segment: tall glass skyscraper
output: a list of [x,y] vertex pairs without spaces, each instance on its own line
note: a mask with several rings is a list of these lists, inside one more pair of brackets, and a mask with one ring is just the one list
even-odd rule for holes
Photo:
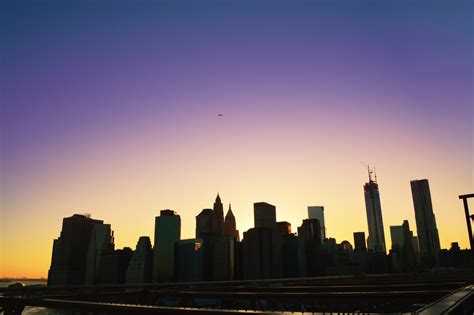
[[308,218],[311,219],[317,219],[320,223],[320,229],[321,243],[326,237],[326,230],[324,216],[324,207],[322,206],[308,206]]
[[162,210],[159,215],[155,220],[155,231],[153,255],[153,281],[169,281],[173,280],[174,274],[174,257],[175,242],[180,240],[180,233],[181,223],[180,216],[175,211],[169,210]]
[[376,178],[372,181],[372,172],[369,168],[369,181],[364,186],[364,191],[366,210],[367,214],[368,228],[369,235],[368,236],[368,248],[372,250],[375,253],[386,253],[386,248],[384,235],[384,231],[381,207],[380,196],[377,182]]
[[417,228],[418,240],[419,238],[420,252],[422,261],[430,265],[436,264],[438,260],[438,256],[440,249],[440,242],[435,217],[433,210],[430,192],[429,183],[427,179],[420,180],[414,180],[410,182],[411,186]]

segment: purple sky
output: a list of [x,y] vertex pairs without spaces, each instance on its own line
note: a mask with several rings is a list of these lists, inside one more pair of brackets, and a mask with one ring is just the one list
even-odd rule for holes
[[[433,169],[440,169],[433,177],[462,182],[461,189],[472,190],[473,148],[473,53],[472,2],[414,1],[177,1],[11,1],[0,4],[1,36],[1,160],[2,218],[4,229],[14,230],[25,215],[41,215],[27,201],[47,187],[54,192],[53,178],[66,177],[72,182],[79,180],[65,170],[90,169],[89,182],[100,182],[100,170],[110,161],[110,172],[121,171],[133,177],[134,168],[123,161],[112,167],[120,154],[131,162],[156,152],[154,173],[166,172],[165,165],[208,167],[210,194],[214,194],[219,182],[214,176],[215,169],[231,166],[219,163],[217,155],[243,165],[260,165],[260,158],[273,158],[276,146],[283,161],[311,152],[314,164],[324,164],[336,174],[341,166],[332,163],[354,151],[352,168],[360,168],[360,161],[390,165],[393,159],[413,158],[406,162],[416,168],[433,161]],[[58,207],[50,198],[44,197],[39,208]],[[180,175],[182,182],[199,185],[200,179]],[[193,164],[192,157],[209,164]],[[72,204],[64,212],[69,213],[78,206]],[[431,177],[428,171],[413,175]],[[224,119],[216,120],[217,113],[224,113]],[[369,149],[379,153],[372,157]],[[307,170],[302,162],[300,172]],[[60,222],[60,215],[52,219]]]

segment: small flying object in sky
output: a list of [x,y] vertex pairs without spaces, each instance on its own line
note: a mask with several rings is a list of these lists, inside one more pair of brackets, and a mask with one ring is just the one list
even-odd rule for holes
[[220,113],[219,112],[218,117],[222,117],[223,115],[224,114]]

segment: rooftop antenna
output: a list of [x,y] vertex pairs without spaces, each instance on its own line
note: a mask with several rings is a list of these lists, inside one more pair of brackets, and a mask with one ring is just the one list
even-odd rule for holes
[[374,173],[370,170],[370,166],[368,164],[367,166],[368,173],[369,179],[369,183],[372,182],[372,173]]

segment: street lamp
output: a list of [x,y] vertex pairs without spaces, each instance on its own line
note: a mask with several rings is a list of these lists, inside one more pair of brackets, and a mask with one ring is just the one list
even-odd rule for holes
[[470,215],[469,210],[468,203],[468,199],[470,198],[474,198],[474,194],[467,194],[465,195],[460,195],[459,198],[463,200],[464,207],[469,237],[469,240],[472,254],[474,257],[474,238],[472,232],[471,219],[474,220],[474,215]]

